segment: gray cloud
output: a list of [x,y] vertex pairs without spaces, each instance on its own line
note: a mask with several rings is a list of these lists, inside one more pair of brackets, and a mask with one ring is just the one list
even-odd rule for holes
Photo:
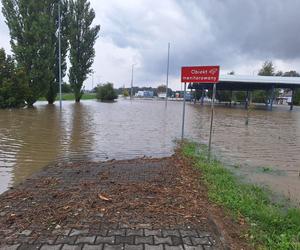
[[[130,83],[130,69],[132,63],[137,63],[136,74],[136,83],[156,85],[165,81],[167,53],[167,43],[171,41],[171,80],[174,88],[178,88],[179,82],[180,67],[184,65],[215,64],[221,65],[223,71],[235,70],[239,73],[250,74],[258,69],[264,60],[274,60],[280,70],[294,69],[300,71],[300,33],[298,33],[300,1],[296,0],[211,0],[207,1],[191,0],[91,0],[97,16],[95,22],[102,26],[101,35],[96,45],[95,74],[96,81],[113,81],[118,86]],[[7,40],[7,30],[1,16],[0,18],[1,43]],[[86,83],[90,86],[90,80]]]

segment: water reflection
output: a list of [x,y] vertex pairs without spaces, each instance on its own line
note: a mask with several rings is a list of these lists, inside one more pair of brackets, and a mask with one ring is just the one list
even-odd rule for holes
[[92,152],[94,143],[94,120],[93,113],[89,111],[89,107],[81,103],[73,103],[70,107],[68,114],[68,119],[70,119],[70,136],[69,140],[66,140],[65,149],[64,148],[65,153],[65,157],[72,160],[77,159],[85,160],[89,160],[89,152]]
[[[170,102],[166,111],[164,102],[148,101],[127,101],[121,100],[116,103],[102,103],[94,101],[87,101],[77,104],[70,102],[64,102],[63,112],[59,112],[59,105],[49,106],[42,102],[37,104],[36,109],[12,110],[0,110],[0,192],[6,190],[8,186],[18,182],[49,163],[55,161],[92,160],[125,159],[143,156],[149,156],[158,157],[172,154],[174,147],[174,139],[180,138],[181,130],[182,103]],[[238,167],[239,172],[253,181],[264,183],[300,202],[300,112],[299,108],[292,112],[285,108],[277,108],[272,112],[258,109],[250,113],[249,126],[245,126],[246,113],[244,109],[217,107],[213,139],[213,148],[223,160]],[[208,141],[209,129],[210,107],[191,104],[187,106],[186,136],[203,143]],[[271,168],[274,172],[266,173],[259,170],[263,167]]]
[[[11,121],[15,128],[12,134],[18,138],[17,142],[18,148],[15,152],[15,157],[11,161],[14,165],[13,170],[13,182],[17,183],[23,180],[23,179],[37,171],[46,162],[50,162],[57,156],[60,149],[59,139],[62,131],[60,124],[60,114],[56,107],[48,105],[40,109],[27,109],[18,111],[19,115],[15,121],[13,117]],[[12,142],[12,140],[7,142]]]

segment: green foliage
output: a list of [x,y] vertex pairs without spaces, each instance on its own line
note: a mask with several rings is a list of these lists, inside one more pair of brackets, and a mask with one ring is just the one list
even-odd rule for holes
[[275,74],[275,68],[272,62],[273,61],[266,61],[263,65],[261,69],[258,74],[258,75],[263,76],[274,76]]
[[[75,99],[75,97],[73,93],[62,93],[62,100],[65,101],[74,101]],[[82,96],[82,100],[95,100],[96,98],[96,94],[94,93],[84,93]],[[46,99],[44,98],[40,98],[39,101],[46,101]],[[59,97],[57,94],[56,101],[59,101]]]
[[75,101],[79,103],[83,93],[82,89],[83,83],[87,78],[88,74],[92,72],[91,67],[94,61],[95,53],[94,45],[98,36],[100,30],[100,26],[91,27],[92,24],[95,17],[95,11],[90,7],[90,3],[86,0],[69,0],[69,31],[70,53],[70,60],[71,66],[69,74],[69,80],[75,95]]
[[72,88],[70,84],[64,83],[62,85],[62,93],[72,93]]
[[2,11],[9,29],[11,38],[11,46],[19,68],[23,69],[26,76],[27,84],[30,88],[26,93],[26,101],[28,106],[32,106],[40,96],[44,96],[48,91],[49,87],[49,83],[53,78],[53,73],[52,68],[55,56],[55,47],[52,41],[52,36],[55,32],[55,26],[53,18],[51,16],[52,9],[54,4],[53,0],[17,0],[13,1],[9,0],[2,0],[3,7]]
[[[62,79],[66,74],[67,66],[66,59],[68,48],[69,43],[68,42],[68,0],[61,0],[61,67]],[[52,43],[55,49],[55,53],[54,60],[52,66],[53,77],[49,83],[49,89],[46,95],[46,99],[47,99],[49,104],[54,104],[59,88],[59,51],[58,36],[58,32],[53,32],[52,37]],[[58,22],[59,21],[58,14],[58,5],[60,1],[56,0],[56,4],[52,5],[50,14],[54,25],[53,29],[58,30],[59,25]]]
[[234,94],[234,100],[237,102],[244,102],[246,98],[246,92],[244,91],[235,91]]
[[210,199],[216,203],[223,206],[229,210],[235,218],[239,219],[244,218],[250,226],[250,231],[245,237],[252,241],[256,249],[280,249],[284,250],[299,249],[300,243],[300,210],[291,208],[285,211],[277,204],[272,203],[269,198],[269,194],[261,188],[254,185],[241,183],[236,177],[219,162],[215,160],[211,162],[207,161],[205,150],[200,148],[195,143],[185,143],[182,147],[182,151],[185,156],[195,159],[195,166],[201,170],[203,177],[208,189]]
[[15,65],[13,60],[10,56],[6,56],[4,49],[0,49],[0,108],[12,108],[19,107],[23,106],[25,102],[24,100],[28,89],[25,81],[26,77],[21,69],[15,69]]
[[231,100],[231,91],[225,90],[219,90],[221,91],[217,91],[216,97],[219,102],[230,102]]
[[293,70],[286,72],[282,74],[282,76],[287,77],[300,77],[300,74],[296,71]]
[[252,101],[256,103],[266,103],[268,99],[268,92],[264,90],[256,90],[254,91],[253,92],[252,97]]
[[127,89],[124,89],[123,94],[124,97],[129,97],[129,93]]
[[118,98],[118,96],[116,92],[113,87],[113,84],[111,83],[106,83],[108,84],[100,85],[97,88],[97,99],[103,101],[112,101]]

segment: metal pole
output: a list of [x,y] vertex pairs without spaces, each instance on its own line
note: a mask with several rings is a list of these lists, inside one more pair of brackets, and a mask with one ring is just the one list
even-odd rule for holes
[[275,88],[275,87],[276,86],[272,85],[271,93],[270,106],[270,110],[272,111],[273,110],[274,96],[275,92],[274,94]]
[[290,107],[290,111],[292,111],[293,110],[294,102],[295,93],[295,89],[292,89],[292,94]]
[[168,53],[167,68],[167,73],[166,88],[166,100],[165,105],[167,108],[168,100],[168,94],[169,78],[169,68],[170,52],[170,43],[168,43]]
[[249,104],[249,92],[247,89],[246,96],[245,104],[245,108],[247,111]]
[[134,78],[133,80],[134,74],[134,63],[132,66],[132,71],[131,86],[131,93],[130,98],[132,101],[133,97],[133,84]]
[[62,76],[61,59],[61,1],[59,1],[58,8],[58,24],[59,28],[58,32],[59,52],[59,88],[60,106],[60,110],[62,110]]
[[214,108],[216,92],[216,84],[214,84],[213,89],[212,103],[211,108],[211,121],[210,128],[209,145],[208,156],[208,160],[210,160],[211,156],[211,152],[212,136],[213,128],[214,112]]
[[92,91],[94,88],[94,71],[92,74]]
[[184,135],[185,121],[185,114],[186,98],[186,83],[184,83],[184,95],[183,99],[184,97],[183,104],[183,111],[182,126],[182,140],[184,139]]

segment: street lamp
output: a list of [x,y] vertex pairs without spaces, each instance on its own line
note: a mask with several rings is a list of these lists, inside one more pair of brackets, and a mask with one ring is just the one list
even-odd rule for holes
[[60,110],[62,110],[62,69],[61,62],[62,64],[61,55],[61,1],[59,0],[58,7],[58,35],[59,51],[58,50],[59,56],[59,90],[60,106]]
[[169,78],[169,72],[170,56],[170,41],[168,44],[168,52],[167,67],[167,73],[166,88],[166,96],[165,105],[167,108],[168,100],[168,94]]
[[131,85],[131,93],[130,98],[132,101],[133,97],[133,88],[134,74],[134,66],[137,64],[132,64],[132,70]]

